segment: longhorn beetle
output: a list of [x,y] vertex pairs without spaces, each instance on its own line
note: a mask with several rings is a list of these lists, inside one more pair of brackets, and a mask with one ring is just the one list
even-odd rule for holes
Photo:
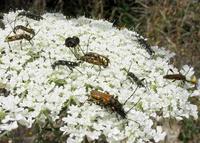
[[[196,85],[197,83],[197,82],[196,78],[195,78],[191,80],[187,80],[185,75],[184,75],[179,72],[179,74],[168,74],[163,76],[164,79],[173,80],[173,81],[180,80],[184,82],[186,82]],[[171,72],[174,72],[172,71],[174,70],[170,69]]]
[[[15,27],[11,29],[14,29],[12,30],[15,35],[10,36],[10,34],[5,38],[5,42],[8,42],[9,45],[9,42],[20,40],[24,39],[28,41],[32,46],[33,44],[32,45],[31,41],[34,37],[36,35],[34,30],[32,28],[28,28],[22,25],[16,25],[18,26],[13,26]],[[24,31],[23,33],[19,33],[18,35],[17,31],[20,30]],[[39,32],[38,30],[37,34]],[[27,33],[24,33],[25,32]],[[30,34],[27,34],[28,33]],[[10,45],[9,46],[10,48]]]
[[[109,62],[110,62],[108,58],[104,56],[97,53],[92,52],[88,52],[84,53],[82,49],[82,52],[83,56],[77,56],[77,55],[73,53],[75,57],[79,60],[90,63],[94,65],[104,66],[102,67],[106,68],[108,66]],[[80,40],[79,39],[78,37],[74,36],[72,38],[70,37],[65,40],[65,45],[69,47],[77,47],[75,46],[79,45]],[[90,37],[88,40],[88,44],[89,42]]]
[[136,85],[137,84],[138,87],[145,87],[145,86],[142,81],[146,79],[145,78],[141,79],[140,79],[132,72],[130,72],[130,70],[132,63],[131,64],[129,67],[128,72],[124,67],[123,70],[128,73],[127,74],[128,79],[130,79],[133,83],[134,81]]
[[139,35],[136,35],[137,40],[140,45],[144,48],[145,48],[145,49],[148,53],[151,57],[152,55],[156,53],[152,50],[152,48],[151,47],[146,40]]
[[[14,25],[13,32],[16,34],[18,30],[21,30],[32,35],[33,36],[35,36],[36,35],[34,29],[30,28],[28,28],[29,25],[28,20],[26,26],[20,25],[15,26],[16,18],[14,21]],[[12,26],[11,25],[11,27],[12,27]],[[38,30],[38,32],[39,32],[39,31]]]
[[94,65],[98,65],[99,67],[99,72],[97,76],[97,78],[100,74],[101,70],[101,66],[105,67],[104,68],[108,67],[108,65],[110,62],[110,60],[106,57],[97,53],[91,52],[87,52],[89,53],[86,53],[82,56],[81,56],[79,60],[89,63]]
[[[26,40],[32,45],[34,44],[30,42],[32,41],[30,40],[32,40],[34,36],[31,36],[25,33],[20,33],[22,34],[18,34],[11,36],[7,36],[4,41],[9,43],[10,42],[14,41],[21,40],[25,39]],[[10,45],[9,46],[10,48]]]
[[103,66],[105,69],[107,67],[110,62],[110,60],[106,57],[97,53],[89,52],[87,53],[86,53],[81,57],[80,58],[81,61],[86,61],[84,62],[90,63],[94,65]]
[[67,66],[72,72],[73,68],[76,68],[74,67],[79,66],[81,62],[75,62],[64,60],[57,60],[59,61],[55,61],[52,65],[52,68],[55,69],[55,67],[60,65]]
[[34,36],[35,35],[35,31],[31,28],[28,28],[22,25],[19,25],[15,26],[13,30],[15,34],[18,30],[22,30],[28,33],[33,35]]
[[29,35],[24,33],[20,34],[17,34],[12,36],[8,36],[5,38],[5,42],[10,42],[24,39],[30,42],[30,40],[33,38]]
[[[55,67],[60,65],[67,66],[71,71],[72,73],[73,71],[73,69],[78,66],[80,65],[81,61],[77,62],[70,61],[64,60],[57,60],[59,61],[55,61],[52,65],[52,68],[55,69]],[[81,74],[82,72],[77,69],[75,70],[78,70]]]
[[[97,78],[100,74],[101,68],[102,65],[104,68],[108,67],[108,65],[110,62],[110,60],[105,56],[101,55],[97,53],[91,52],[86,52],[85,54],[83,51],[83,56],[81,56],[79,60],[95,65],[98,65],[99,67],[99,72],[97,76]],[[89,36],[88,43],[89,44],[90,37]],[[87,49],[88,47],[90,45],[87,45]],[[88,51],[88,49],[86,50]]]
[[[125,101],[124,104],[122,104],[119,102],[117,97],[115,97],[107,92],[101,92],[97,90],[92,90],[90,93],[89,98],[89,102],[90,100],[100,105],[110,109],[114,112],[115,112],[120,115],[123,119],[125,119],[127,114],[139,101],[131,108],[127,111],[124,110],[123,105],[125,105],[128,100]],[[136,91],[136,89],[131,96],[130,95],[128,99],[133,96]]]

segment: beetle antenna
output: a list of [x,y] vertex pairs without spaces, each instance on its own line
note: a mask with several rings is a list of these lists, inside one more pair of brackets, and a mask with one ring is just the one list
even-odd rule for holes
[[141,98],[129,109],[126,113],[126,114],[132,110],[141,100]]
[[138,88],[138,86],[137,86],[133,93],[129,96],[123,104],[124,106],[128,100],[132,97],[137,90]]
[[91,34],[88,39],[87,48],[86,53],[88,53],[89,42],[91,37]]

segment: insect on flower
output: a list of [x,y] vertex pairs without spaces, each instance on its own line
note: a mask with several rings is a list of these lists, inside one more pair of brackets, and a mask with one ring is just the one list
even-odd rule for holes
[[75,69],[75,67],[80,65],[81,62],[75,62],[64,60],[59,60],[57,61],[52,64],[52,68],[55,69],[55,67],[61,65],[66,66],[71,70],[73,70],[74,67]]
[[86,53],[81,57],[80,58],[81,61],[85,61],[85,62],[100,66],[104,66],[102,67],[106,68],[110,62],[110,60],[106,57],[97,53],[89,52],[87,53]]
[[126,113],[123,108],[123,105],[118,101],[117,97],[113,97],[115,96],[108,94],[110,93],[104,93],[96,90],[92,90],[90,93],[90,99],[88,100],[91,100],[98,104],[103,106],[106,107],[110,108],[114,113],[114,111],[117,112],[122,118],[126,118]]
[[[88,53],[88,48],[86,53],[83,52],[83,55],[84,56],[80,57],[80,61],[81,60],[88,63],[95,65],[97,65],[101,68],[102,65],[105,69],[107,67],[110,62],[110,61],[106,56],[98,54],[99,53],[89,52]],[[89,43],[90,38],[89,36],[88,43]],[[87,49],[88,47],[90,45],[87,45]]]
[[18,30],[21,30],[33,35],[35,35],[35,31],[31,28],[28,28],[22,25],[19,25],[15,26],[13,30],[15,34]]
[[20,34],[17,34],[12,36],[8,36],[5,38],[5,42],[10,42],[24,39],[30,42],[30,40],[33,38],[29,35],[24,33]]
[[144,78],[140,80],[134,73],[130,72],[127,73],[128,78],[135,82],[138,86],[139,87],[145,87],[143,83],[141,82],[145,79]]
[[80,49],[83,54],[83,52],[79,45],[80,41],[80,39],[76,36],[72,36],[74,37],[69,37],[65,39],[65,45],[67,48],[68,46],[70,50],[74,56],[78,59],[81,55],[80,51],[79,53]]
[[[186,75],[184,75],[179,72],[178,74],[168,74],[162,77],[165,79],[176,81],[176,80],[180,80],[184,82],[187,82],[192,84],[197,85],[197,81],[198,82],[195,76],[192,76],[194,77],[190,80],[186,79]],[[174,70],[170,69],[171,72],[174,72],[172,71]]]
[[132,83],[133,81],[136,85],[137,84],[138,87],[145,87],[145,86],[142,81],[146,79],[145,78],[141,79],[140,79],[132,72],[130,72],[130,67],[131,69],[132,62],[131,65],[130,65],[128,70],[127,71],[124,67],[123,69],[127,74],[128,79],[130,79]]
[[[115,112],[120,115],[123,119],[125,119],[127,114],[135,105],[130,109],[127,111],[124,110],[123,105],[125,105],[128,100],[125,101],[124,104],[122,104],[119,102],[117,97],[115,97],[107,92],[101,92],[97,90],[92,90],[90,93],[89,100],[90,102],[90,100],[98,104],[99,105],[103,106],[110,109],[114,112]],[[136,90],[133,93],[128,99],[133,96]]]
[[[101,70],[101,66],[105,67],[104,68],[108,67],[108,65],[110,62],[110,60],[105,56],[101,55],[97,53],[91,52],[86,52],[86,53],[82,50],[81,50],[83,55],[81,57],[80,55],[82,54],[77,54],[74,52],[72,52],[77,59],[77,60],[81,60],[81,61],[89,63],[94,65],[98,65],[100,69],[98,75],[99,75]],[[80,40],[78,40],[79,38],[75,36],[74,35],[72,42],[73,40],[73,44],[71,44],[71,45],[75,46],[79,44]],[[66,44],[67,42],[69,46],[70,44],[69,44],[71,42],[68,42],[72,40],[71,39],[66,39],[65,42]],[[88,44],[89,42],[90,37],[88,40]],[[88,48],[88,45],[87,46]]]
[[89,52],[87,53],[86,53],[82,56],[81,56],[79,60],[89,63],[94,65],[98,65],[99,67],[99,72],[97,76],[97,78],[100,74],[101,70],[101,66],[105,67],[104,68],[108,67],[108,65],[110,62],[110,60],[106,57],[97,53]]
[[[10,36],[11,33],[9,34],[8,35],[5,39],[5,42],[8,42],[9,45],[9,42],[20,40],[24,40],[23,39],[28,41],[32,46],[34,44],[32,43],[31,42],[31,41],[36,35],[39,31],[36,33],[35,33],[34,29],[26,27],[28,26],[28,22],[26,26],[21,25],[13,26],[15,27],[11,29],[13,29],[12,31],[15,35]],[[20,33],[18,33],[19,30],[23,31]],[[14,22],[15,24],[15,21]],[[10,45],[9,46],[10,48]]]
[[138,43],[144,48],[145,48],[145,49],[149,54],[150,55],[152,56],[155,52],[153,51],[151,47],[147,42],[145,39],[138,35],[136,35]]
[[79,45],[80,41],[78,37],[76,36],[72,36],[74,37],[69,37],[65,39],[65,46],[70,47],[77,47],[75,46]]
[[[57,60],[59,61],[55,61],[52,65],[52,68],[55,69],[55,67],[60,65],[67,66],[71,71],[72,73],[73,71],[73,69],[78,66],[80,65],[81,61],[77,62],[70,61],[64,60]],[[81,74],[82,72],[77,69],[75,70],[79,71]]]
[[26,16],[28,18],[39,21],[44,19],[42,16],[35,14],[32,13],[27,11],[23,11],[19,13],[18,13],[17,17],[22,16]]
[[[84,53],[82,49],[82,52],[83,56],[76,55],[73,51],[74,56],[79,60],[89,63],[96,65],[103,66],[105,69],[108,66],[109,62],[110,62],[108,58],[104,56],[97,53],[92,52],[88,52]],[[65,45],[69,47],[77,47],[75,46],[79,45],[80,40],[79,39],[78,37],[74,36],[72,38],[70,37],[65,40]],[[89,39],[88,42],[89,44]]]

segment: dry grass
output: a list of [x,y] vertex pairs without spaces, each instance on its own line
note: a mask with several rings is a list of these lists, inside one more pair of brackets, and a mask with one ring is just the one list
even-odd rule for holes
[[187,64],[194,66],[196,70],[197,75],[200,76],[200,46],[199,48],[200,42],[200,3],[195,3],[190,0],[177,0],[176,2],[172,2],[169,0],[160,1],[159,2],[155,2],[150,5],[144,5],[146,11],[146,15],[143,15],[143,19],[138,23],[139,27],[146,36],[149,37],[150,42],[158,44],[159,46],[163,46],[168,48],[176,53],[176,56],[174,62],[175,65],[180,68],[182,65]]

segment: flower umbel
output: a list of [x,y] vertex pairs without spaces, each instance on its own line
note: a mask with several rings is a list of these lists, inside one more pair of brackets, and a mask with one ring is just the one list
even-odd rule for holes
[[[151,56],[137,40],[137,33],[125,29],[119,30],[113,27],[111,23],[101,20],[94,20],[83,17],[68,20],[61,14],[53,14],[47,13],[42,16],[44,18],[39,21],[21,16],[17,18],[15,25],[25,25],[27,19],[31,28],[38,32],[30,42],[25,39],[19,41],[5,42],[4,39],[13,30],[8,22],[12,23],[19,12],[11,12],[5,15],[3,20],[6,26],[5,30],[0,29],[0,34],[2,38],[0,40],[0,49],[1,53],[0,60],[0,82],[6,85],[6,89],[10,91],[9,96],[0,96],[0,132],[9,131],[18,127],[18,124],[30,127],[37,121],[45,122],[50,116],[53,122],[61,121],[60,130],[67,137],[66,142],[73,142],[80,143],[84,140],[93,141],[102,139],[111,142],[115,142],[126,141],[127,143],[138,142],[150,142],[153,140],[156,142],[163,140],[166,134],[160,126],[154,127],[154,123],[161,118],[175,118],[180,119],[191,116],[197,118],[197,108],[188,101],[191,92],[178,81],[173,82],[163,78],[171,68],[174,72],[179,71],[168,63],[173,54],[161,48],[151,47],[154,52]],[[102,100],[95,102],[88,100],[91,90],[97,90],[111,95],[122,105],[127,117],[123,119],[116,113],[117,107],[113,110],[114,103],[108,102],[109,109],[106,105],[107,101],[101,104]],[[73,49],[66,46],[65,43],[66,38],[75,36],[81,41]],[[125,71],[132,72],[145,85],[140,87],[129,79]],[[69,61],[52,68],[53,63],[59,64],[58,60]],[[187,78],[190,78],[194,73],[192,68],[188,73]],[[81,62],[76,66],[71,66],[76,62]],[[182,72],[188,69],[185,65]],[[49,111],[47,116],[44,112]],[[126,105],[122,104],[127,100]]]

